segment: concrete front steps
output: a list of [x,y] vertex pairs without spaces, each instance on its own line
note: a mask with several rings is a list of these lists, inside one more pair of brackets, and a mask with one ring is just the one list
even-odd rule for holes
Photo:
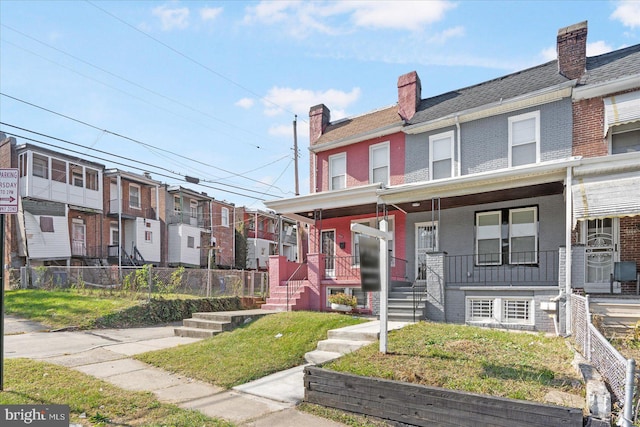
[[225,331],[229,331],[239,326],[267,315],[276,313],[273,311],[258,309],[246,310],[220,312],[211,312],[193,313],[192,318],[183,320],[183,326],[174,328],[174,333],[176,336],[196,338],[208,338]]
[[414,321],[414,289],[408,284],[402,284],[400,285],[393,285],[390,290],[388,298],[388,320],[392,321],[409,322],[420,321],[423,317],[425,303],[423,294],[424,287],[415,288],[415,296],[417,301],[422,300],[416,310]]
[[[380,327],[380,322],[377,320],[328,331],[328,338],[318,343],[316,350],[309,352],[305,354],[305,359],[308,363],[317,364],[321,364],[338,358],[371,343],[375,342],[379,339]],[[388,321],[387,325],[388,331],[401,328],[408,324],[407,322]]]
[[309,282],[305,280],[290,281],[290,288],[294,294],[287,300],[287,286],[285,282],[278,286],[270,288],[270,294],[265,303],[260,307],[265,310],[282,311],[292,311],[306,309],[307,297],[306,291],[308,288]]
[[609,337],[616,336],[625,336],[633,333],[635,326],[640,320],[640,297],[631,297],[627,298],[613,297],[589,297],[589,306],[594,324],[600,322],[603,333]]

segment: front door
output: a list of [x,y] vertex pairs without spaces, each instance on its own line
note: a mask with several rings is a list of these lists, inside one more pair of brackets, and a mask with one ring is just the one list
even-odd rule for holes
[[325,273],[326,277],[335,277],[335,230],[322,230],[321,235],[321,245],[322,253],[325,257]]
[[610,279],[610,275],[613,271],[613,265],[617,257],[618,223],[617,219],[607,218],[602,219],[589,220],[583,225],[585,232],[585,285],[597,286],[606,284],[608,289]]
[[86,256],[86,227],[84,223],[72,222],[72,255],[77,256]]
[[418,286],[425,286],[427,277],[426,254],[432,252],[438,252],[438,225],[437,220],[433,222],[418,223],[415,225],[416,267],[415,275]]

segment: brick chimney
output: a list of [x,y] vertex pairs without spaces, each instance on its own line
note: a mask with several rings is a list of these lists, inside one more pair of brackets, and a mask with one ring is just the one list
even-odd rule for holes
[[558,72],[571,80],[580,78],[585,71],[586,67],[586,52],[587,30],[587,21],[581,22],[558,30],[557,40]]
[[398,77],[398,112],[403,120],[410,120],[415,114],[421,100],[421,83],[416,71],[414,71]]
[[309,116],[310,120],[309,121],[310,132],[309,136],[310,140],[310,144],[313,145],[322,135],[330,122],[330,111],[324,104],[320,104],[310,108]]

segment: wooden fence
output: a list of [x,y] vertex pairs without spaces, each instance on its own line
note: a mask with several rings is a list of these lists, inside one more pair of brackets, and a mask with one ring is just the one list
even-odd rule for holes
[[403,425],[457,427],[491,426],[496,427],[545,427],[552,426],[583,427],[583,413],[580,409],[495,397],[387,380],[359,376],[332,371],[309,365],[304,371],[305,401],[320,405],[381,418]]

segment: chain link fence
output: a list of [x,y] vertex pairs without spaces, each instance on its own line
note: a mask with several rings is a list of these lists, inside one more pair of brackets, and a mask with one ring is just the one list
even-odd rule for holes
[[635,372],[629,372],[629,367],[634,365],[621,355],[591,322],[588,296],[582,296],[575,294],[571,294],[571,315],[573,339],[583,355],[598,371],[605,379],[611,391],[617,400],[625,405],[632,405],[633,399],[633,390],[637,390],[637,386],[632,388],[631,396],[627,396],[629,383],[635,384]]
[[10,285],[12,289],[29,288],[52,290],[70,289],[87,290],[99,290],[113,294],[121,294],[136,295],[140,298],[149,298],[165,295],[186,295],[194,297],[238,296],[243,297],[266,297],[268,293],[268,273],[260,271],[188,269],[183,267],[173,268],[163,268],[147,265],[140,267],[125,267],[111,266],[95,267],[51,266],[24,267],[10,271]]

